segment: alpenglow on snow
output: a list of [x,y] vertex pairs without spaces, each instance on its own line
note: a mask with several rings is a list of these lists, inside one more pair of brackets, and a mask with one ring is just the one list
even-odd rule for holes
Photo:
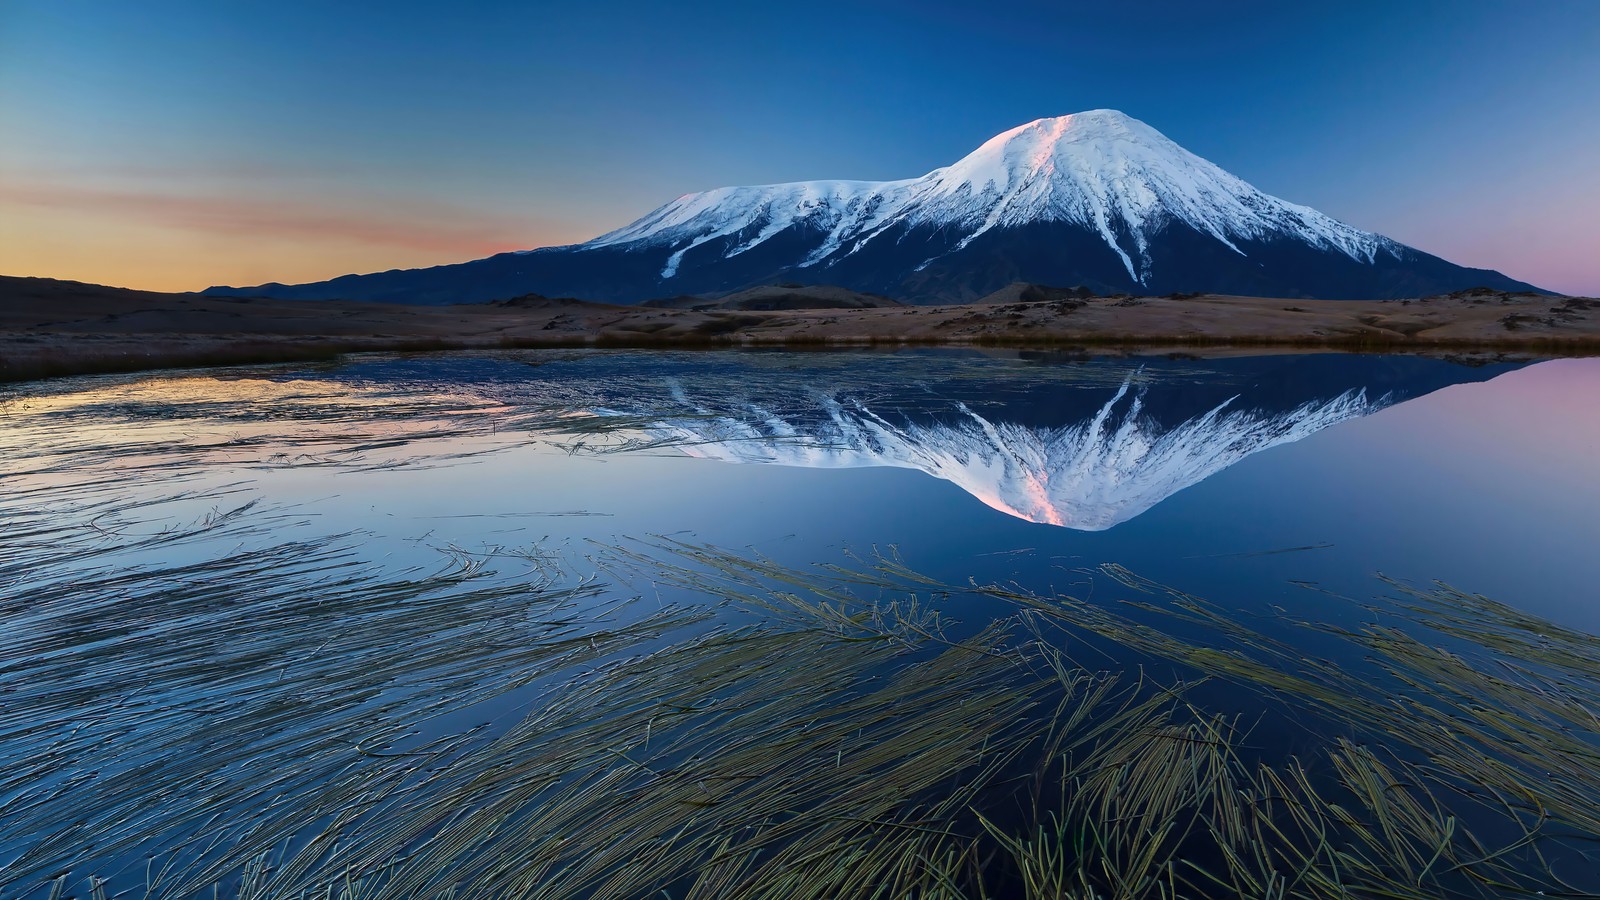
[[914,301],[971,301],[1015,281],[1149,295],[1183,291],[1342,299],[1412,296],[1483,286],[1509,290],[1532,289],[1497,272],[1462,267],[1267,194],[1177,144],[1152,127],[1115,110],[1096,110],[1029,122],[997,135],[960,161],[917,178],[884,182],[832,180],[717,189],[684,195],[622,228],[580,244],[521,251],[458,265],[350,276],[310,285],[210,289],[211,293],[432,303],[500,299],[530,292],[624,303],[689,294],[718,294],[769,283],[829,284]]
[[1150,238],[1172,218],[1240,252],[1237,243],[1282,233],[1370,264],[1380,252],[1397,257],[1404,247],[1386,238],[1352,228],[1311,209],[1271,197],[1181,147],[1142,122],[1108,109],[1036,120],[996,136],[957,163],[912,180],[886,182],[824,181],[720,189],[684,196],[628,226],[590,241],[586,246],[665,244],[676,248],[660,274],[671,278],[686,252],[709,241],[733,235],[751,235],[723,252],[724,259],[745,252],[790,228],[806,227],[827,235],[797,266],[803,268],[835,263],[858,252],[897,225],[954,229],[960,236],[949,252],[959,252],[988,231],[1045,222],[1063,222],[1091,229],[1120,260],[1129,278],[1142,285],[1151,276]]

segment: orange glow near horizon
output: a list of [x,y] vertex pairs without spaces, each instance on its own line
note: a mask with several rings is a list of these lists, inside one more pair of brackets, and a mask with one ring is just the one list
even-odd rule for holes
[[[0,158],[0,275],[45,277],[156,291],[198,291],[210,286],[317,282],[344,275],[459,263],[504,252],[584,241],[630,219],[629,211],[577,205],[568,196],[530,215],[507,212],[507,205],[458,205],[401,191],[360,193],[340,188],[334,175],[245,167],[200,171],[120,169],[8,168]],[[1596,295],[1593,254],[1588,253],[1597,213],[1577,195],[1534,203],[1549,216],[1511,209],[1489,226],[1458,199],[1442,225],[1431,215],[1396,222],[1390,236],[1459,264],[1496,269],[1552,291]],[[631,213],[642,214],[651,204],[642,201]]]
[[245,286],[270,282],[296,283],[323,280],[341,275],[455,263],[503,252],[571,242],[593,236],[564,233],[550,224],[436,205],[340,197],[210,195],[148,189],[105,189],[0,179],[0,274],[56,278],[156,291],[197,291],[213,285]]

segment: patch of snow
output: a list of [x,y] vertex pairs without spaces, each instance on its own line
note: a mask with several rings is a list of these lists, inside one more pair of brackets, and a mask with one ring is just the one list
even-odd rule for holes
[[1095,110],[1067,116],[1039,119],[995,136],[959,162],[915,179],[888,182],[822,181],[718,189],[683,196],[622,228],[578,246],[586,248],[623,245],[674,248],[661,277],[671,278],[687,250],[717,238],[738,237],[723,255],[735,256],[791,229],[804,229],[818,241],[799,266],[830,264],[855,253],[895,225],[943,229],[960,236],[953,249],[958,251],[991,230],[1040,222],[1066,222],[1091,228],[1119,257],[1133,279],[1142,283],[1150,276],[1149,238],[1172,221],[1182,222],[1242,255],[1238,241],[1286,237],[1372,264],[1381,252],[1399,256],[1402,246],[1386,238],[1348,226],[1310,208],[1274,198],[1185,149],[1141,121],[1112,110]]

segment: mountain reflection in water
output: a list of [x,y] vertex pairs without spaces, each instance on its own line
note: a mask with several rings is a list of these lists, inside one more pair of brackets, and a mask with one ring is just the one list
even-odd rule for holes
[[705,459],[818,468],[883,466],[915,469],[952,483],[995,510],[1033,522],[1093,532],[1112,528],[1261,450],[1303,439],[1322,430],[1454,383],[1482,380],[1506,370],[1506,365],[1470,367],[1438,360],[1325,356],[1212,361],[1201,365],[1169,360],[1098,367],[1096,378],[1030,380],[1049,370],[1020,366],[980,378],[931,383],[909,370],[910,378],[841,381],[826,370],[789,372],[783,378],[663,371],[634,373],[625,383],[632,396],[619,396],[613,383],[589,385],[597,396],[585,397],[584,378],[565,383],[578,394],[571,401],[597,420],[641,431],[650,444]]
[[747,416],[713,415],[665,420],[649,429],[656,438],[681,445],[689,455],[737,463],[767,463],[813,467],[893,466],[917,469],[955,484],[993,509],[1033,522],[1091,531],[1104,530],[1141,514],[1165,498],[1262,449],[1301,439],[1328,426],[1387,406],[1387,397],[1371,401],[1364,390],[1352,389],[1326,401],[1311,401],[1281,414],[1234,408],[1235,397],[1169,429],[1145,413],[1144,396],[1148,388],[1125,382],[1090,419],[1052,428],[1032,428],[989,419],[958,402],[953,406],[964,418],[951,423],[894,423],[860,402],[819,397],[825,419],[809,423],[763,416],[761,408],[749,407]]

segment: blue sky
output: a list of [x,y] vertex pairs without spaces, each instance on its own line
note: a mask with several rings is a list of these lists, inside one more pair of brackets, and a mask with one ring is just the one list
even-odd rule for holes
[[86,0],[0,0],[0,272],[77,278],[161,289],[324,278],[347,272],[436,264],[509,249],[586,239],[685,192],[721,185],[819,178],[905,178],[954,161],[997,132],[1037,117],[1108,106],[1128,112],[1264,190],[1466,264],[1488,266],[1554,289],[1600,294],[1600,2],[1223,3],[506,3],[90,2]]

